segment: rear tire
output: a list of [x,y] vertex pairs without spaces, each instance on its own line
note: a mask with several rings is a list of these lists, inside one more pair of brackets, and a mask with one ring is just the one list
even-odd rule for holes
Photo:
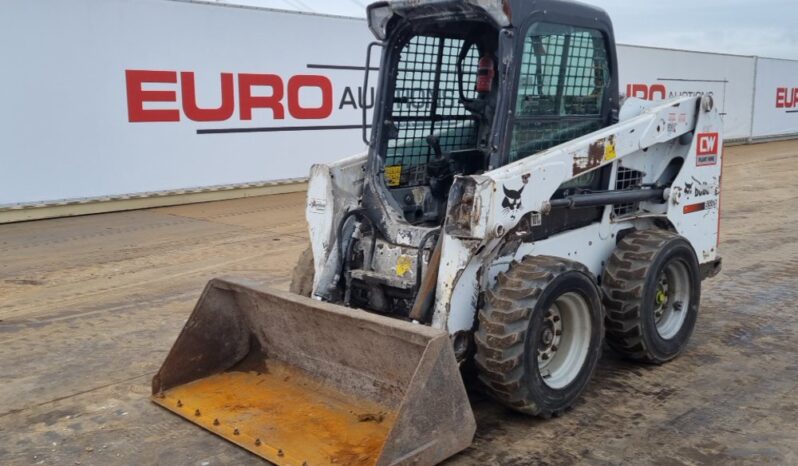
[[622,239],[608,261],[602,276],[602,284],[607,315],[606,321],[607,341],[610,347],[632,360],[654,363],[664,363],[678,356],[685,348],[694,329],[699,307],[701,282],[698,263],[694,251],[686,239],[672,232],[664,230],[644,230],[632,232]]
[[599,290],[593,277],[583,265],[563,259],[545,256],[530,256],[512,264],[507,272],[499,274],[496,287],[486,292],[485,304],[479,312],[479,328],[475,335],[476,349],[475,360],[481,381],[493,398],[517,411],[546,418],[558,415],[571,406],[584,390],[593,374],[600,355],[603,330],[603,312]]
[[290,288],[290,292],[306,297],[310,297],[312,293],[315,271],[312,247],[308,246],[302,253],[299,258],[296,266],[293,272]]

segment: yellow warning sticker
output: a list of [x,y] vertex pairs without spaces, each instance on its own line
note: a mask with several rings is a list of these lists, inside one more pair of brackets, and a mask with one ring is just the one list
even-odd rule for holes
[[607,139],[604,148],[604,161],[609,161],[614,160],[617,156],[615,142],[615,138],[611,137]]
[[391,166],[385,166],[385,178],[387,186],[391,187],[400,185],[402,166],[400,165],[395,165]]
[[396,275],[400,277],[404,276],[408,272],[409,272],[412,266],[412,262],[410,257],[406,255],[400,255],[397,260],[396,269]]

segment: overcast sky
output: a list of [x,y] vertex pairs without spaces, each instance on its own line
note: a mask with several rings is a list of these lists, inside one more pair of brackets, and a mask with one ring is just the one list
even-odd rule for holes
[[[615,27],[616,41],[628,44],[783,58],[798,59],[798,0],[583,0],[608,10]],[[368,0],[218,0],[222,2],[262,6],[274,8],[363,17]]]

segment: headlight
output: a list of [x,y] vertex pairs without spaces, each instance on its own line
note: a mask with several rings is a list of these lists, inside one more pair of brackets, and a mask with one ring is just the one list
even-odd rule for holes
[[466,238],[473,238],[477,233],[475,228],[478,224],[480,220],[480,200],[476,193],[476,181],[470,177],[464,177],[456,179],[450,191],[449,196],[447,212],[445,223],[445,229],[446,233],[452,236]]

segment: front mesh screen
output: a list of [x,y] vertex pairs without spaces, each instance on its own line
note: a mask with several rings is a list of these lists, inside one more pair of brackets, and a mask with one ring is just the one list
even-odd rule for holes
[[[415,36],[403,46],[396,72],[396,80],[390,119],[398,130],[397,137],[388,141],[385,164],[385,180],[389,187],[406,187],[426,184],[428,180],[427,165],[435,153],[425,139],[432,134],[438,137],[443,152],[472,148],[476,147],[476,118],[460,103],[456,63],[463,46],[464,40],[431,36]],[[472,46],[462,62],[464,97],[471,99],[476,97],[475,86],[477,65],[479,58],[476,46]]]

